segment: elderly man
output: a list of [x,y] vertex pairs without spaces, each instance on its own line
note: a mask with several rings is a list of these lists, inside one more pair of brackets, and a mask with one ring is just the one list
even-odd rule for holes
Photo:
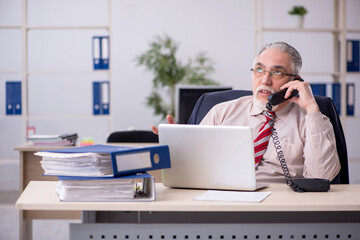
[[[325,178],[331,180],[339,173],[340,169],[339,159],[336,148],[334,132],[331,123],[327,117],[320,112],[308,82],[296,81],[300,77],[299,73],[302,65],[301,57],[297,50],[287,43],[281,42],[276,42],[265,45],[254,60],[252,71],[252,84],[253,96],[247,96],[219,104],[213,107],[204,118],[200,124],[207,125],[248,126],[252,127],[254,136],[256,172],[257,183],[280,183],[285,181],[283,171],[276,148],[280,146],[291,177],[302,178]],[[293,97],[274,107],[269,112],[266,106],[269,95],[287,88],[285,98],[289,97],[294,90],[298,90],[298,96]],[[277,147],[269,139],[271,133],[276,134],[279,139]],[[173,117],[168,116],[168,123],[174,123]],[[153,131],[157,134],[157,128],[153,126]]]

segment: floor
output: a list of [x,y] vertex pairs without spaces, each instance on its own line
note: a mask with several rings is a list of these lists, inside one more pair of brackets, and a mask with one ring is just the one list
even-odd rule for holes
[[[19,214],[15,207],[15,202],[19,196],[19,192],[13,191],[0,191],[0,240],[14,240],[19,239]],[[33,220],[33,240],[46,240],[50,239],[55,240],[65,240],[69,239],[69,223],[78,221],[56,220]]]

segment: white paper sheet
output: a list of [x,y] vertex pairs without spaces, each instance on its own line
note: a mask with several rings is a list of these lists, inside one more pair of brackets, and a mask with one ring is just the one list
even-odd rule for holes
[[229,191],[225,191],[209,190],[204,193],[196,197],[194,200],[205,201],[216,201],[247,202],[260,202],[262,201],[272,193],[270,192],[251,192]]

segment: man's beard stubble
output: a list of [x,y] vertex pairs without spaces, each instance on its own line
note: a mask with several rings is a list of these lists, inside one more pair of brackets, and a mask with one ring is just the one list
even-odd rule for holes
[[[267,101],[264,102],[264,101],[257,98],[258,92],[262,90],[266,90],[271,92],[271,94],[275,93],[275,90],[270,87],[269,87],[265,85],[260,85],[255,91],[253,99],[253,104],[257,107],[264,111],[268,111],[268,109],[266,107]],[[275,111],[278,106],[277,104],[277,106],[273,106],[272,111]]]

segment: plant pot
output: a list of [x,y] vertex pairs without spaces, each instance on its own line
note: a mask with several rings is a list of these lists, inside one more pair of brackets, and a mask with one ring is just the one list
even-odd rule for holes
[[292,15],[293,21],[293,26],[296,28],[303,28],[304,26],[304,16],[302,15]]

